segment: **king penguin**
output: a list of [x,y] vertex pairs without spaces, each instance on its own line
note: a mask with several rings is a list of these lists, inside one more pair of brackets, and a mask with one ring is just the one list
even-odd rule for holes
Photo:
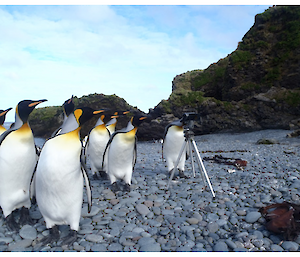
[[[28,119],[29,115],[37,105],[48,100],[40,100],[36,101],[28,100],[23,100],[17,104],[15,115],[15,122],[13,126],[0,135],[0,141],[0,205],[1,205],[8,229],[18,231],[21,225],[28,223],[33,223],[29,215],[29,209],[31,205],[29,194],[30,183],[37,161],[37,157],[33,134],[28,123]],[[21,207],[21,216],[20,216],[19,225],[14,218],[14,213]]]
[[[58,134],[61,130],[64,125],[65,124],[68,117],[74,110],[73,95],[72,96],[72,97],[64,102],[63,107],[63,122],[61,126],[53,132],[50,138],[51,138]],[[30,193],[31,202],[34,204],[36,203],[35,186],[35,171],[33,176],[31,184]],[[38,159],[41,151],[41,148],[39,147],[35,147],[37,148],[37,151]]]
[[10,108],[6,110],[0,110],[0,136],[4,131],[5,133],[6,129],[3,125],[5,120],[6,114],[13,108]]
[[103,159],[103,155],[106,145],[110,138],[111,134],[109,130],[106,126],[104,122],[105,115],[101,115],[94,127],[90,132],[88,136],[85,148],[85,154],[89,160],[90,165],[94,180],[95,179],[99,179],[98,175],[98,171],[102,178],[106,173],[105,171],[106,169],[106,161],[104,166],[102,168]]
[[73,114],[74,109],[73,96],[72,94],[72,97],[64,102],[63,107],[63,122],[61,126],[52,133],[51,137],[55,137],[53,136],[57,135],[64,125],[68,117],[72,112]]
[[109,177],[112,187],[112,191],[118,192],[119,188],[117,184],[117,180],[123,180],[125,183],[124,191],[130,191],[130,189],[132,174],[136,159],[137,152],[136,151],[136,145],[137,141],[136,134],[138,126],[148,117],[140,114],[135,114],[128,123],[127,127],[123,129],[114,132],[107,144],[104,154],[104,159],[107,154],[107,173]]
[[69,225],[71,229],[69,236],[62,244],[72,244],[76,240],[79,227],[83,198],[83,179],[85,179],[89,206],[89,212],[91,205],[91,192],[87,175],[81,165],[80,158],[81,151],[80,130],[83,123],[102,111],[96,111],[88,107],[84,107],[75,110],[74,113],[70,114],[65,124],[59,134],[52,138],[46,141],[40,155],[36,171],[36,198],[39,209],[46,223],[46,227],[50,230],[50,234],[41,241],[46,244],[59,240],[59,234],[58,225]]
[[[169,174],[171,175],[175,165],[180,153],[180,151],[182,147],[185,142],[184,131],[184,125],[182,121],[183,120],[177,120],[172,122],[166,126],[164,135],[163,139],[163,143],[162,147],[163,151],[163,158],[165,158]],[[187,149],[185,149],[179,161],[178,167],[179,173],[179,177],[182,178],[188,178],[184,173],[185,166],[185,162],[187,158],[188,153]]]

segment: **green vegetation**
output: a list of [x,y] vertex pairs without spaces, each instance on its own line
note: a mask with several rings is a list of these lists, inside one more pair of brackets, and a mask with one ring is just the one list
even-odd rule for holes
[[195,107],[200,104],[203,103],[206,98],[203,96],[203,92],[199,91],[191,91],[184,94],[179,94],[181,95],[175,94],[177,95],[172,95],[170,99],[173,105],[177,106],[178,107],[188,105]]
[[166,113],[172,113],[171,105],[169,101],[165,100],[163,100],[162,99],[161,104],[163,108]]
[[280,75],[280,70],[278,66],[271,68],[267,71],[269,72],[264,76],[263,81],[263,82],[267,84],[271,84],[275,81],[279,79]]
[[279,93],[274,97],[277,102],[284,102],[293,107],[299,106],[300,104],[300,90],[289,90]]
[[231,54],[231,60],[234,65],[238,65],[240,68],[242,65],[249,64],[253,57],[253,54],[251,52],[247,51],[239,50],[237,50]]
[[250,91],[254,90],[258,90],[260,87],[261,86],[253,82],[246,82],[244,83],[243,83],[240,85],[241,89]]
[[199,90],[205,85],[212,84],[209,86],[215,86],[223,80],[228,62],[228,58],[225,58],[220,60],[217,64],[211,66],[197,76],[191,79],[192,88],[195,90]]
[[39,119],[40,120],[47,120],[51,119],[58,114],[62,112],[63,112],[63,110],[61,106],[51,106],[53,107],[49,107],[37,108],[33,110],[29,117],[29,120]]

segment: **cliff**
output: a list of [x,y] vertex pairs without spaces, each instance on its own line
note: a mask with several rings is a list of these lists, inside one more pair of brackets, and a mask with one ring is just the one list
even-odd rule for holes
[[294,129],[300,117],[300,89],[299,85],[300,77],[300,6],[277,6],[268,9],[264,13],[256,15],[254,24],[239,43],[236,50],[216,63],[211,64],[207,69],[190,71],[176,76],[172,82],[172,93],[168,100],[162,100],[154,109],[154,113],[158,118],[152,122],[167,123],[171,114],[178,118],[185,112],[194,111],[200,114],[201,118],[196,125],[195,134],[201,134],[222,131],[248,131],[273,128],[282,129]]

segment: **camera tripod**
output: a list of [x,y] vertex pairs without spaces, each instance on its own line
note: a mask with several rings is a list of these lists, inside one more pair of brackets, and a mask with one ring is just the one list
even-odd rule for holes
[[207,183],[214,198],[215,194],[211,184],[205,168],[203,163],[194,138],[194,132],[190,129],[192,129],[194,125],[193,120],[190,120],[188,126],[184,126],[184,132],[185,142],[184,142],[180,151],[173,169],[167,186],[168,189],[171,181],[172,181],[173,177],[183,153],[184,153],[187,146],[188,146],[189,151],[189,155],[191,156],[193,175],[195,178],[195,173],[194,158],[192,152],[192,148],[196,154],[196,158],[199,168],[201,172],[200,173],[202,177],[202,179],[205,183],[205,177],[207,182]]

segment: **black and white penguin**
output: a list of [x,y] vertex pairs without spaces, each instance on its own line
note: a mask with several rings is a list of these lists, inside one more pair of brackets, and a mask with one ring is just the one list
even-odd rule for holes
[[106,124],[106,126],[110,133],[112,135],[115,131],[116,126],[117,122],[117,118],[120,116],[126,115],[127,114],[131,112],[129,111],[117,111],[111,116],[111,120],[109,120]]
[[[183,120],[176,120],[166,126],[163,141],[162,149],[163,157],[166,161],[167,168],[170,175],[171,175],[183,145],[185,143],[184,130],[184,125],[182,121]],[[180,159],[178,166],[179,174],[180,178],[188,178],[184,173],[185,166],[185,162],[187,158],[188,153],[188,149],[185,149]]]
[[0,136],[4,131],[5,133],[6,129],[3,125],[5,120],[6,114],[13,108],[10,108],[6,110],[0,110]]
[[[84,162],[85,164],[88,157],[92,173],[94,179],[99,179],[98,174],[99,173],[102,179],[106,179],[107,175],[106,171],[107,171],[106,165],[107,161],[107,155],[103,162],[103,157],[104,151],[109,140],[111,135],[115,132],[115,129],[118,117],[126,115],[130,111],[119,111],[115,112],[111,115],[109,110],[107,110],[104,115],[99,118],[95,126],[90,132],[83,143],[84,151],[83,150],[84,156]],[[108,119],[111,119],[106,123],[104,122]]]
[[125,183],[124,191],[130,191],[131,180],[132,176],[133,169],[136,161],[136,142],[137,144],[136,134],[138,126],[148,117],[140,114],[135,114],[128,123],[127,127],[123,129],[114,132],[107,144],[104,154],[104,159],[107,154],[107,173],[109,177],[112,187],[113,192],[120,190],[117,184],[117,180],[123,180]]
[[36,198],[39,209],[46,223],[46,227],[50,230],[50,234],[41,241],[46,244],[59,240],[59,234],[58,225],[70,225],[71,230],[69,236],[62,244],[71,244],[76,240],[79,227],[83,198],[83,179],[85,179],[88,201],[90,211],[91,203],[91,192],[87,175],[81,164],[80,157],[81,151],[80,130],[83,123],[102,111],[96,111],[88,107],[75,109],[74,113],[70,114],[67,120],[59,134],[52,138],[46,141],[40,155],[36,171]]
[[[29,209],[31,205],[29,194],[30,183],[37,161],[37,157],[33,134],[28,122],[29,115],[37,105],[48,100],[40,100],[36,101],[28,100],[23,100],[17,104],[15,115],[15,123],[0,136],[0,202],[6,221],[8,229],[13,230],[19,230],[20,225],[33,222],[29,216]],[[21,216],[18,224],[15,219],[13,214],[21,207]]]
[[63,122],[61,126],[52,133],[51,137],[55,137],[53,136],[57,135],[64,125],[68,117],[71,113],[73,113],[75,107],[73,101],[73,94],[72,97],[64,102],[63,107]]
[[[72,97],[64,102],[63,107],[63,121],[62,125],[53,132],[50,138],[54,137],[55,135],[59,134],[59,133],[66,122],[66,121],[68,117],[74,110],[73,95],[72,96]],[[30,197],[33,204],[37,203],[36,202],[35,185],[35,173],[34,173],[31,184],[30,193]],[[36,146],[37,152],[38,158],[42,149],[40,147]]]
[[85,154],[89,161],[92,173],[94,179],[99,179],[98,175],[98,171],[102,178],[106,173],[106,162],[104,162],[104,166],[102,166],[103,160],[103,155],[106,145],[110,138],[111,134],[109,130],[106,126],[104,122],[105,115],[101,115],[94,127],[90,132],[88,136],[85,148]]

